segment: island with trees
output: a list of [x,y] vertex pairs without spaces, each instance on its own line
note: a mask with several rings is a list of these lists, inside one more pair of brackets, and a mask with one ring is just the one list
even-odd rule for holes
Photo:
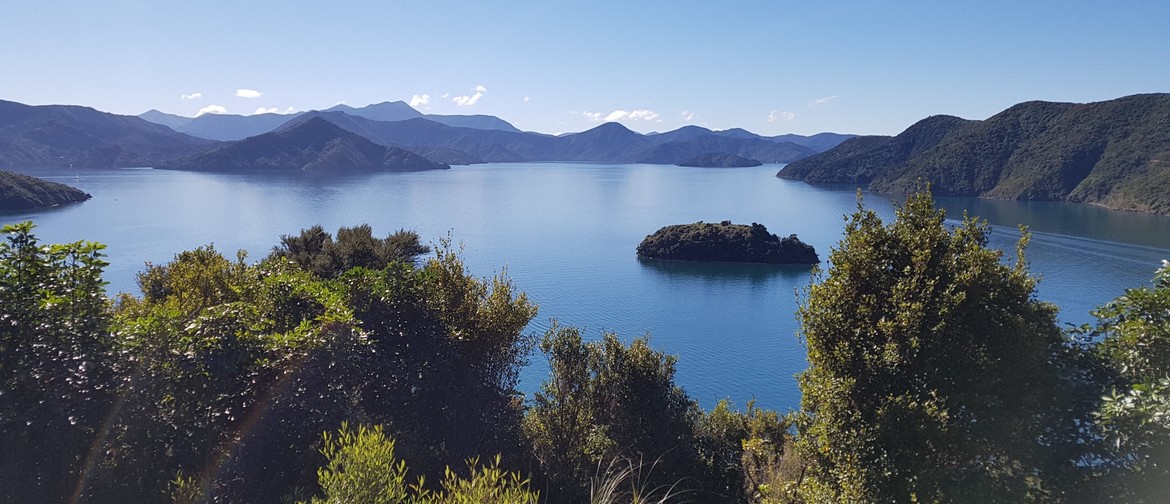
[[68,185],[52,182],[26,175],[4,171],[0,171],[0,211],[12,211],[34,209],[84,201],[90,199],[91,195]]
[[821,262],[812,246],[802,242],[794,235],[783,238],[768,232],[763,224],[741,225],[722,220],[719,224],[700,222],[666,226],[645,238],[637,248],[637,255],[644,258],[672,260],[715,262],[739,262],[781,264],[815,264]]

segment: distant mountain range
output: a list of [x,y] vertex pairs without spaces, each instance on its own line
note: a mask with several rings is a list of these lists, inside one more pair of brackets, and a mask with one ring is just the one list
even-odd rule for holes
[[985,120],[966,120],[949,116],[934,116],[923,119],[895,137],[871,136],[852,138],[827,151],[786,165],[777,176],[815,183],[849,183],[881,192],[910,192],[919,181],[930,182],[935,193],[1023,200],[1052,200],[1091,203],[1117,209],[1170,214],[1170,94],[1145,94],[1088,104],[1058,103],[1035,101],[1017,104]]
[[[144,119],[167,126],[179,132],[206,139],[225,141],[238,140],[268,132],[305,113],[301,112],[286,114],[271,113],[250,115],[204,114],[191,118],[165,113],[153,109],[138,116]],[[417,118],[422,118],[448,126],[487,130],[497,130],[515,132],[520,131],[508,122],[493,116],[483,115],[425,115],[401,101],[379,103],[357,108],[342,104],[329,108],[324,112],[338,112],[375,121],[393,122]]]
[[379,145],[359,135],[347,131],[318,116],[277,130],[230,143],[158,168],[198,171],[231,172],[250,171],[297,171],[327,173],[346,171],[415,171],[451,168],[447,165],[432,162],[404,149]]
[[37,165],[82,166],[150,166],[162,160],[186,156],[214,146],[216,142],[175,132],[171,128],[150,122],[138,117],[109,114],[86,107],[57,105],[43,106],[32,106],[0,100],[0,167]]
[[[138,117],[109,114],[85,107],[52,105],[34,106],[0,101],[0,166],[28,165],[123,166],[199,166],[207,170],[206,163],[215,158],[230,166],[252,166],[255,142],[238,149],[223,149],[229,143],[208,138],[239,138],[238,142],[319,118],[382,146],[403,149],[440,164],[467,164],[489,162],[562,161],[616,163],[649,163],[672,164],[707,153],[729,154],[768,163],[787,163],[821,151],[851,136],[827,133],[806,137],[793,135],[765,137],[739,129],[715,131],[691,125],[671,132],[642,135],[615,123],[605,123],[587,131],[559,136],[519,131],[503,120],[490,116],[425,116],[402,102],[388,102],[357,108],[340,105],[327,110],[288,115],[270,114],[239,116],[206,114],[193,119],[151,111]],[[291,163],[293,158],[277,157]]]

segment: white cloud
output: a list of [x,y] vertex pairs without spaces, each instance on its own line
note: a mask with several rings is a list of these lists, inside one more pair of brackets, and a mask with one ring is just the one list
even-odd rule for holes
[[828,96],[820,98],[816,100],[809,104],[810,107],[820,105],[832,103],[839,99],[839,95],[831,95],[833,96]]
[[248,89],[237,89],[235,95],[238,97],[251,99],[260,97],[263,93],[259,91]]
[[450,95],[450,93],[445,93],[439,98],[444,99],[445,99],[449,97]]
[[204,114],[227,114],[227,109],[219,105],[213,104],[202,108],[197,112],[196,117],[200,116]]
[[485,87],[481,85],[477,85],[474,89],[475,93],[470,96],[456,96],[451,100],[458,106],[474,106],[478,101],[487,91]]
[[280,113],[276,107],[265,108],[260,106],[252,115],[263,114],[273,114]]
[[297,111],[296,110],[294,107],[290,106],[282,113],[285,114],[291,114]]
[[192,100],[197,99],[202,97],[202,95],[199,91],[194,93],[188,94],[182,94],[181,96],[181,100]]
[[630,111],[621,110],[619,109],[612,112],[605,117],[605,121],[618,121],[622,120],[641,121],[656,121],[659,117],[659,113],[644,109],[638,109]]
[[523,98],[523,102],[526,103],[530,101],[530,97],[528,96],[524,96]]
[[341,105],[347,105],[347,101],[345,100],[339,100],[341,101],[337,101],[334,106]]
[[689,122],[693,120],[695,116],[694,112],[684,110],[680,114],[680,118],[685,122]]
[[413,95],[409,103],[411,107],[419,107],[420,105],[425,106],[431,104],[431,96],[428,94],[424,94],[420,95],[416,94],[417,95]]
[[776,122],[782,120],[786,122],[790,122],[793,121],[796,115],[792,112],[788,111],[783,111],[771,110],[768,116],[767,121],[771,123]]
[[644,109],[638,109],[629,111],[618,109],[607,114],[600,112],[582,112],[581,114],[587,119],[594,122],[599,122],[604,121],[609,122],[625,120],[635,121],[658,122],[662,122],[658,113]]

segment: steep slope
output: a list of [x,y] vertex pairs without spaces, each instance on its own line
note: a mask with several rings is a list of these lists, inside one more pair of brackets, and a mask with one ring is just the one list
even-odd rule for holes
[[497,117],[488,115],[440,115],[428,114],[423,117],[429,120],[453,127],[457,127],[484,130],[497,130],[517,133],[521,131],[506,121]]
[[138,117],[109,114],[86,107],[56,105],[32,106],[0,100],[0,166],[33,165],[89,166],[98,167],[121,166],[150,166],[160,160],[189,154],[204,149],[214,142],[177,133],[168,127],[149,122]]
[[281,114],[271,113],[250,115],[214,114],[209,113],[198,116],[176,128],[177,131],[201,138],[223,141],[233,141],[269,132],[290,120],[298,114]]
[[389,122],[398,121],[421,117],[424,115],[402,101],[397,101],[391,102],[387,101],[358,108],[353,107],[343,104],[339,104],[323,111],[326,112],[342,112],[351,115],[365,118],[376,121],[385,121]]
[[828,150],[851,138],[853,138],[857,135],[840,134],[828,132],[824,132],[808,136],[790,134],[774,136],[765,138],[773,141],[782,142],[790,142],[811,149],[816,152],[823,152]]
[[167,169],[202,171],[309,171],[313,172],[362,171],[410,171],[450,168],[446,165],[432,162],[405,150],[376,144],[361,136],[345,130],[321,118],[312,118],[276,131],[244,139],[163,167]]
[[586,161],[619,163],[639,161],[640,153],[653,143],[646,137],[634,132],[619,123],[607,122],[586,131],[557,137],[552,151],[544,154],[542,160]]
[[903,152],[890,147],[912,130],[891,139],[869,137],[850,140],[827,152],[789,165],[778,176],[817,182],[855,182],[876,191],[906,192],[920,180],[931,182],[937,193],[1029,200],[1059,200],[1092,203],[1125,210],[1170,213],[1170,94],[1146,94],[1087,104],[1028,102],[1016,105],[985,120],[966,122],[946,132],[933,144]]
[[166,126],[176,131],[193,120],[193,118],[181,116],[173,114],[164,113],[156,109],[152,109],[137,116],[149,122]]
[[499,131],[477,130],[469,128],[456,128],[437,123],[425,118],[418,118],[393,122],[375,121],[338,112],[310,112],[290,122],[291,124],[313,117],[323,118],[345,129],[383,145],[419,147],[429,149],[446,149],[465,153],[467,158],[490,162],[515,162],[528,160],[526,156],[516,152],[512,148],[527,151],[533,150],[532,142],[546,138],[530,134]]
[[91,197],[89,194],[70,186],[20,174],[0,170],[0,211],[25,210],[62,204],[85,201]]
[[850,138],[831,150],[790,163],[778,173],[779,177],[797,179],[813,183],[852,183],[866,185],[879,176],[905,163],[913,156],[934,146],[949,134],[971,122],[952,116],[939,115],[926,118],[916,123],[902,133],[894,137],[878,136],[866,136]]

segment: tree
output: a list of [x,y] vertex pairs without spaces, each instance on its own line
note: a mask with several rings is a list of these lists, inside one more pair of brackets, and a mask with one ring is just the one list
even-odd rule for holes
[[968,218],[951,230],[927,191],[909,196],[889,225],[861,205],[847,221],[844,239],[830,254],[831,265],[805,293],[798,313],[810,367],[799,376],[803,411],[809,416],[799,431],[798,448],[810,465],[800,493],[811,502],[1015,502],[1042,500],[1053,489],[1053,476],[1074,463],[1066,449],[1081,430],[1063,382],[1077,376],[1072,351],[1055,322],[1056,307],[1034,299],[1036,280],[1028,274],[1023,254],[1027,234],[1018,243],[1015,265],[1003,264],[1000,251],[987,249],[988,225]]
[[430,248],[422,244],[417,233],[401,229],[381,239],[373,237],[372,229],[367,223],[353,227],[342,227],[338,229],[336,240],[319,225],[301,231],[299,235],[282,235],[280,244],[273,248],[271,257],[282,257],[291,260],[304,269],[325,278],[333,278],[354,267],[362,267],[370,269],[381,269],[392,262],[413,262],[418,256],[430,252]]
[[610,469],[620,472],[633,467],[641,468],[642,478],[634,484],[653,488],[659,486],[669,487],[681,482],[689,488],[707,483],[707,468],[696,441],[696,431],[701,414],[696,403],[673,381],[676,357],[653,350],[644,336],[624,345],[613,333],[605,333],[600,341],[584,342],[577,328],[558,325],[555,321],[539,344],[549,361],[550,376],[534,396],[533,403],[524,417],[524,431],[552,491],[565,501],[582,500],[591,476]]
[[0,244],[0,446],[5,447],[0,454],[0,502],[61,502],[69,499],[71,493],[82,489],[88,475],[86,468],[91,461],[89,449],[112,400],[114,358],[109,331],[108,301],[101,275],[106,264],[102,245],[90,242],[41,245],[33,233],[31,221],[2,227],[8,239]]
[[337,435],[324,434],[324,446],[321,451],[328,461],[317,472],[319,485],[324,497],[313,497],[308,504],[534,504],[540,502],[539,493],[531,490],[529,481],[516,473],[499,469],[499,458],[486,465],[481,465],[476,457],[467,461],[468,474],[465,478],[449,468],[445,472],[438,492],[425,489],[421,478],[416,485],[407,483],[407,464],[395,456],[395,439],[384,434],[381,424],[369,428],[360,425],[356,432],[343,423]]
[[[233,262],[209,246],[180,253],[168,264],[150,265],[139,277],[143,297],[123,296],[112,313],[117,354],[122,356],[119,412],[111,417],[110,440],[103,447],[103,482],[97,502],[151,502],[161,497],[169,483],[175,496],[205,495],[208,499],[232,502],[272,502],[303,497],[302,486],[315,468],[312,454],[323,430],[346,420],[383,424],[395,433],[398,451],[411,459],[422,474],[442,475],[447,463],[485,453],[501,453],[509,463],[521,456],[520,406],[514,384],[528,347],[522,331],[537,309],[500,274],[487,280],[470,276],[456,253],[445,244],[424,266],[394,260],[375,269],[357,265],[328,279],[280,256],[247,265],[241,253]],[[342,238],[360,251],[362,239]]]
[[1099,319],[1096,335],[1102,338],[1096,350],[1115,371],[1118,376],[1113,389],[1105,398],[1097,417],[1119,467],[1112,480],[1117,498],[1136,503],[1164,502],[1170,495],[1170,263],[1165,262],[1155,275],[1153,287],[1129,289],[1121,296],[1099,309],[1095,314]]

